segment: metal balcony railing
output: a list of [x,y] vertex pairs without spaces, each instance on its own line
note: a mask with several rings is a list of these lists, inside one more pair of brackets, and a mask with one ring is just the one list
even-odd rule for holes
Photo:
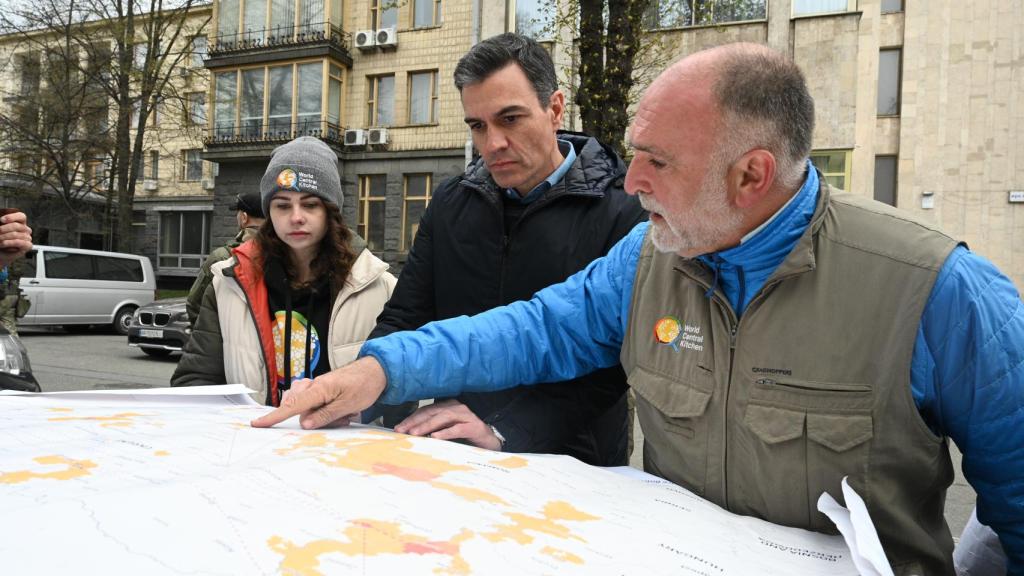
[[319,138],[329,143],[342,144],[345,129],[341,125],[323,121],[305,121],[301,120],[293,125],[274,124],[266,125],[262,121],[254,122],[247,122],[239,125],[231,124],[216,124],[204,140],[204,144],[209,147],[213,147],[248,144],[277,143],[285,142],[301,136],[311,136]]
[[296,47],[313,44],[327,43],[348,54],[351,44],[351,35],[338,27],[325,22],[320,22],[293,26],[279,26],[267,29],[255,30],[251,29],[231,35],[218,36],[212,39],[208,49],[208,58],[218,57],[270,48],[295,46]]

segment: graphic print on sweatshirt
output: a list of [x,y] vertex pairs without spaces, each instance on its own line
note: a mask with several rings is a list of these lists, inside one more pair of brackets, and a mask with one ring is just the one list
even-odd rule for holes
[[[292,381],[304,378],[312,378],[320,359],[322,346],[320,338],[315,326],[311,326],[303,314],[293,310],[291,314],[291,368],[290,373]],[[283,383],[285,378],[283,341],[285,333],[285,325],[286,313],[283,309],[274,313],[273,334],[277,371],[277,383]],[[305,363],[305,347],[308,328],[312,330],[312,336],[310,340],[310,365],[307,373]]]

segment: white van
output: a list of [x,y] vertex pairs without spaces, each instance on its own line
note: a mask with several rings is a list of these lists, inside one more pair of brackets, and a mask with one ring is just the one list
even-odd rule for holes
[[59,325],[84,327],[94,324],[110,324],[119,334],[126,334],[136,308],[154,301],[156,286],[155,276],[150,260],[146,257],[131,254],[37,245],[25,256],[24,271],[20,281],[20,288],[32,303],[26,315],[18,320],[18,325]]

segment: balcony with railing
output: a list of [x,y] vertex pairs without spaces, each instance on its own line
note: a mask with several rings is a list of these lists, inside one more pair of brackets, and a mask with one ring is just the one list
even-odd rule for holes
[[204,140],[204,144],[210,149],[221,147],[236,147],[240,145],[274,145],[289,141],[300,136],[313,136],[335,145],[342,146],[344,127],[338,124],[318,119],[300,119],[294,123],[287,119],[279,120],[272,118],[267,124],[257,119],[236,124],[216,124]]
[[296,52],[320,48],[321,53],[328,54],[351,67],[351,34],[328,22],[319,22],[292,26],[279,26],[263,29],[249,29],[231,34],[220,34],[210,40],[205,66],[211,68],[239,63],[239,57],[248,57],[246,61],[253,61],[253,55],[272,56],[269,58],[259,58],[260,61],[289,59],[299,56]]

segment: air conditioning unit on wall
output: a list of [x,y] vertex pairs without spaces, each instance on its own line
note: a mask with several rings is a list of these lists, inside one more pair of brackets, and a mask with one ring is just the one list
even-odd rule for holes
[[372,128],[368,130],[367,140],[370,145],[385,145],[388,141],[388,132],[387,128]]
[[143,189],[147,191],[154,191],[158,189],[158,181],[151,179],[147,179],[143,181]]
[[344,146],[360,146],[366,143],[365,139],[366,135],[365,131],[361,129],[353,129],[344,131]]
[[389,28],[381,28],[376,31],[376,46],[383,48],[393,48],[397,46],[397,37],[396,28],[391,27]]
[[202,188],[205,190],[213,190],[215,186],[215,180],[212,178],[206,178],[202,180]]
[[362,30],[356,32],[354,39],[354,43],[357,48],[364,50],[374,48],[376,41],[376,34],[374,30]]

